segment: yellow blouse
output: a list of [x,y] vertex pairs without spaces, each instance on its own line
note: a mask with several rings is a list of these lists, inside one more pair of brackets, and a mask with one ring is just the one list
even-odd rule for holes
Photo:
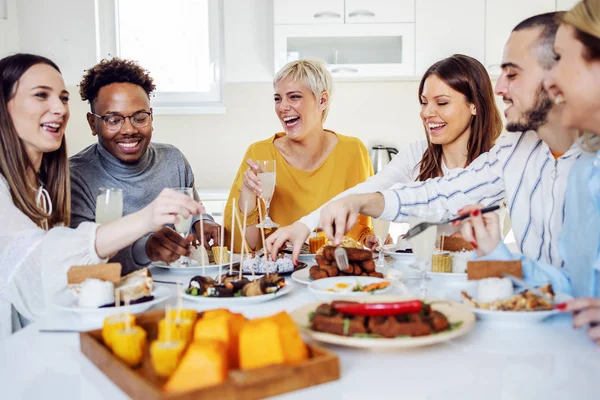
[[[338,144],[322,164],[312,171],[304,171],[289,165],[274,145],[274,140],[285,135],[285,133],[279,133],[265,140],[257,142],[251,145],[244,156],[230,192],[224,216],[224,222],[226,230],[226,245],[230,244],[231,236],[232,202],[234,197],[238,203],[243,183],[244,173],[248,168],[245,161],[249,158],[256,160],[276,159],[276,185],[270,208],[270,218],[282,227],[289,225],[318,208],[338,194],[364,181],[373,175],[373,169],[365,145],[357,138],[342,135],[332,132],[338,137]],[[370,217],[360,215],[357,223],[346,235],[361,243],[368,234],[372,233]],[[246,221],[248,225],[255,224],[259,221],[258,207],[248,211]],[[235,233],[234,251],[238,253],[241,249],[241,233],[236,222]],[[243,215],[239,210],[243,210],[244,205],[239,205],[235,218],[242,222]],[[264,216],[264,206],[261,200],[257,198],[257,202],[263,205],[262,210]],[[265,229],[265,234],[271,233]]]

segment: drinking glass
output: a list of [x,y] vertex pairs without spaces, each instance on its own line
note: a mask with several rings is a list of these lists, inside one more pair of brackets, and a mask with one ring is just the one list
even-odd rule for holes
[[[188,216],[188,217],[184,219],[182,215],[178,215],[178,221],[174,226],[176,231],[185,239],[189,233],[191,228],[192,223],[193,215]],[[186,267],[190,265],[190,259],[186,256],[181,256],[178,260],[173,263],[175,266],[182,267]],[[174,190],[187,196],[193,198],[193,188],[182,187],[178,188],[174,188]]]
[[265,204],[266,212],[264,218],[260,223],[255,226],[258,228],[266,228],[266,229],[279,227],[279,225],[272,220],[269,215],[270,207],[270,203],[273,196],[276,183],[276,160],[258,160],[257,163],[259,168],[258,177],[262,184],[261,186],[262,190],[260,197]]
[[123,211],[123,200],[122,189],[118,188],[99,188],[96,203],[96,212],[95,219],[97,224],[105,224],[116,220],[122,217]]
[[[421,299],[425,299],[427,295],[427,288],[426,283],[427,277],[427,273],[431,268],[431,262],[437,238],[437,226],[429,226],[425,231],[409,240],[411,244],[416,260],[415,264],[417,269],[421,270],[421,280],[419,290]],[[439,222],[442,218],[444,214],[441,210],[437,210],[433,208],[420,207],[408,210],[409,216],[409,223],[411,228],[422,222]]]
[[386,278],[388,272],[386,266],[383,253],[383,247],[387,238],[390,224],[390,221],[386,220],[378,219],[372,219],[374,233],[377,239],[379,248],[379,255],[378,260],[376,264]]

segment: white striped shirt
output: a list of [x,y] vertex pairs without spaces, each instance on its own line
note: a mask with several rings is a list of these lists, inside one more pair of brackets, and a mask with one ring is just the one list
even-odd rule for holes
[[555,159],[546,143],[541,140],[535,132],[529,131],[524,133],[509,133],[498,139],[495,146],[487,153],[482,154],[465,169],[454,169],[444,176],[419,183],[398,185],[388,190],[382,191],[385,201],[384,211],[380,218],[397,221],[405,221],[415,207],[429,205],[444,208],[451,214],[456,215],[459,209],[471,204],[479,203],[487,206],[500,203],[506,197],[511,219],[513,232],[519,249],[526,257],[546,262],[557,267],[563,267],[563,262],[558,249],[558,239],[564,220],[565,193],[570,169],[575,161],[583,153],[575,143],[563,156]]

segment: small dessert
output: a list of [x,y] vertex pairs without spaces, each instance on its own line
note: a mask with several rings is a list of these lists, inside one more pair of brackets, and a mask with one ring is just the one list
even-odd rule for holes
[[324,246],[327,240],[325,236],[317,233],[313,236],[309,237],[309,242],[310,254],[316,254],[319,249]]
[[432,272],[451,273],[452,271],[452,258],[449,252],[440,251],[432,255],[432,261],[431,270]]
[[[116,289],[119,289],[121,305],[124,305],[124,299],[128,298],[131,304],[136,304],[152,300],[154,298],[152,294],[153,288],[153,281],[147,267],[133,272],[121,278],[120,282],[116,285]],[[114,306],[114,298],[112,302],[109,306]]]
[[163,377],[169,377],[176,368],[185,348],[185,342],[176,340],[168,341],[163,341],[157,340],[152,342],[150,349],[151,358],[152,364],[157,375]]
[[165,392],[169,393],[190,391],[219,384],[225,382],[228,377],[229,366],[226,348],[226,344],[217,340],[198,339],[191,343],[177,367],[163,388]]
[[212,248],[212,252],[214,259],[215,264],[224,264],[229,263],[229,252],[227,247],[226,246],[222,247],[217,246],[213,246]]
[[201,265],[210,265],[210,261],[208,253],[206,249],[202,246],[192,246],[191,249],[191,253],[189,258],[196,261],[197,263]]
[[112,282],[95,279],[86,279],[81,285],[78,300],[79,307],[84,308],[98,308],[105,305],[113,303],[113,305],[115,300],[114,295],[114,285]]
[[284,252],[280,252],[280,253],[279,257],[275,263],[277,273],[285,273],[292,272],[294,269],[294,265],[292,260],[290,256],[289,258]]
[[104,343],[110,348],[112,347],[112,337],[114,332],[125,329],[128,325],[130,326],[135,325],[135,317],[133,314],[123,313],[122,314],[118,314],[107,317],[104,321],[102,331],[102,335]]
[[453,259],[452,264],[452,273],[467,273],[467,265],[469,261],[473,260],[475,254],[473,251],[464,250],[456,252],[450,252]]
[[477,300],[480,302],[488,303],[508,298],[512,296],[514,292],[513,289],[513,285],[511,280],[507,278],[486,278],[478,281],[477,288]]
[[111,337],[112,349],[116,356],[129,366],[132,367],[140,363],[142,359],[145,346],[146,346],[146,332],[140,326],[131,326],[131,327],[115,331]]

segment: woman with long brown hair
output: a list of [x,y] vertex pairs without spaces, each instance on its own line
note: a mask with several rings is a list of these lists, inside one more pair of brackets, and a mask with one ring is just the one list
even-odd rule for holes
[[[389,188],[397,184],[421,181],[445,175],[450,169],[466,167],[481,154],[491,149],[502,130],[502,120],[496,105],[490,77],[482,64],[475,59],[461,54],[457,54],[434,63],[424,74],[419,85],[418,98],[421,105],[420,115],[425,131],[426,140],[413,143],[393,158],[386,168],[374,176],[335,197],[332,200],[354,194],[369,193]],[[323,206],[289,226],[278,230],[266,240],[274,257],[285,241],[290,241],[294,248],[293,259],[296,260],[301,247],[311,232],[318,226],[320,213]],[[375,236],[371,234],[364,241],[368,247],[376,246]]]
[[18,311],[21,324],[33,319],[44,312],[50,298],[67,285],[66,271],[72,266],[101,263],[111,255],[146,234],[160,229],[165,224],[174,223],[178,215],[185,217],[203,212],[202,204],[171,190],[165,190],[147,207],[122,219],[100,226],[94,223],[83,223],[76,229],[68,229],[70,217],[70,200],[69,173],[65,139],[65,131],[69,117],[68,94],[58,66],[47,58],[29,54],[17,54],[0,59],[0,336],[10,333],[11,321],[9,302]]

